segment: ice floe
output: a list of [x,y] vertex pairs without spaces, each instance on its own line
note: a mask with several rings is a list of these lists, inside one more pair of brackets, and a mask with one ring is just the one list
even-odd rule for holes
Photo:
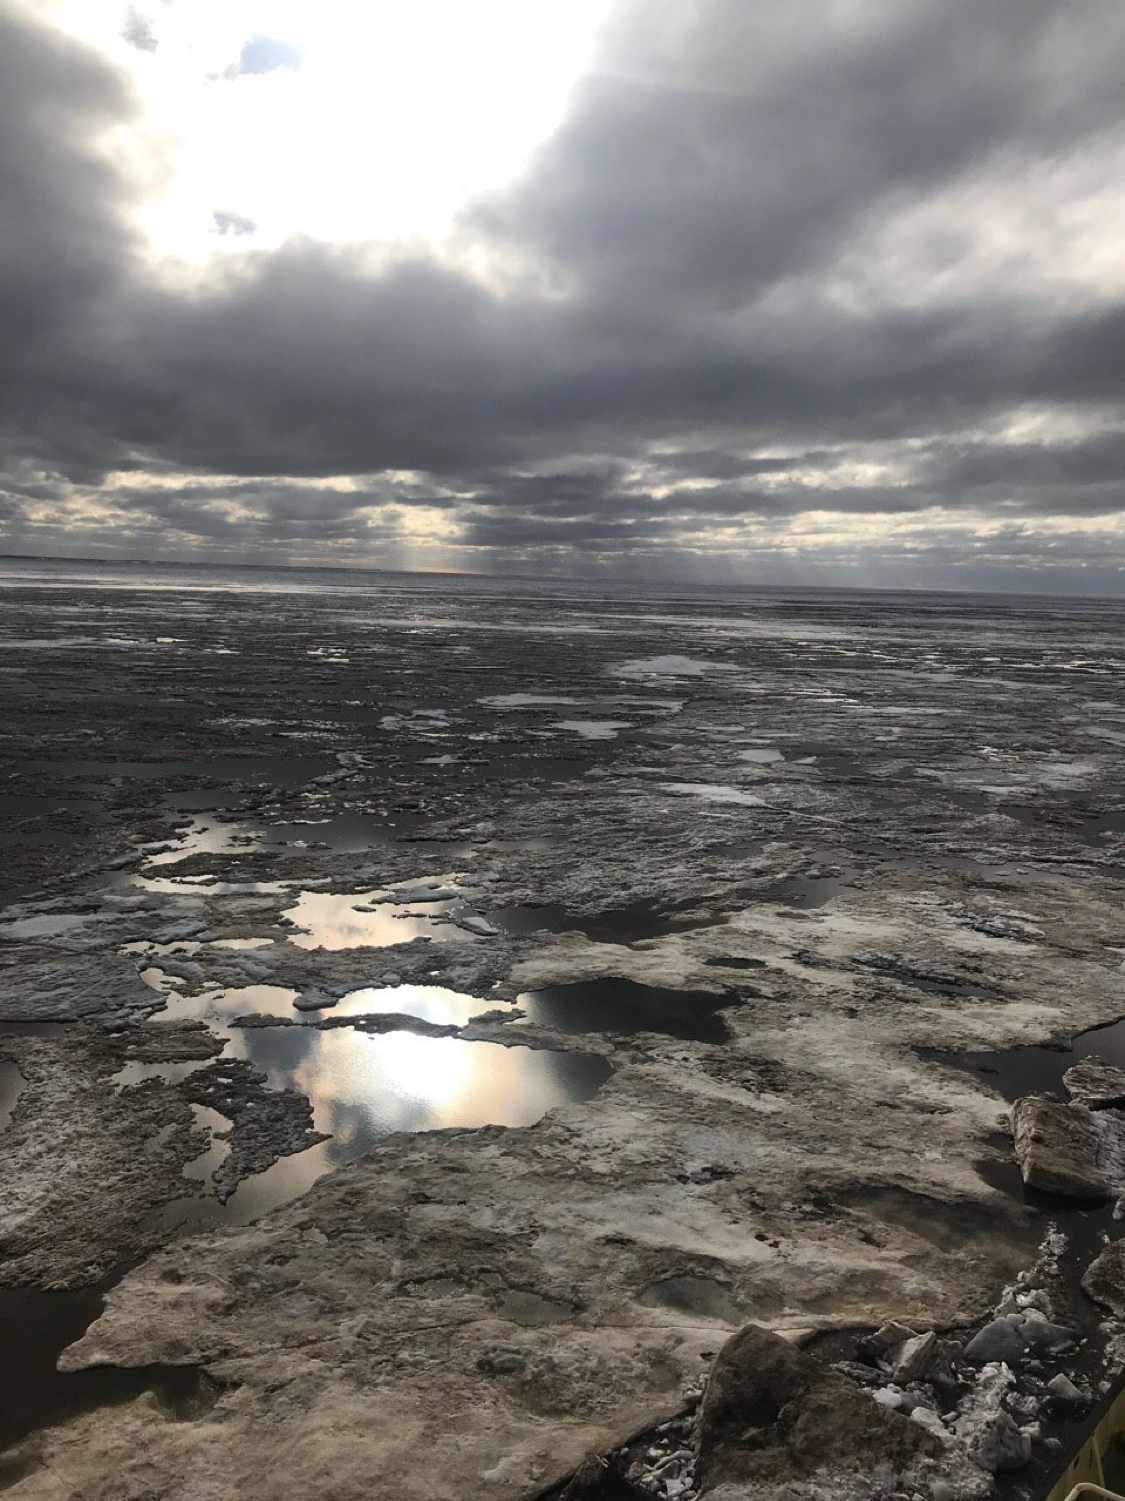
[[381,728],[393,732],[405,732],[411,734],[425,734],[441,732],[449,729],[450,723],[447,712],[442,710],[416,709],[408,713],[384,715],[380,720]]
[[677,677],[698,677],[710,672],[738,671],[737,665],[726,662],[719,662],[682,655],[667,655],[648,658],[631,659],[606,669],[611,676],[630,679],[641,679],[652,676]]
[[477,702],[483,706],[496,709],[511,709],[528,707],[573,705],[579,701],[569,696],[547,695],[521,692],[480,697]]
[[566,720],[553,723],[552,728],[572,732],[584,739],[593,740],[612,740],[617,738],[618,731],[631,728],[631,723],[611,720]]

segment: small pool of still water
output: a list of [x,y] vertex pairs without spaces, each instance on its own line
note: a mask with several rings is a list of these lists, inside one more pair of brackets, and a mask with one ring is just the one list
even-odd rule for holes
[[323,1175],[350,1162],[392,1133],[500,1125],[514,1127],[531,1125],[554,1107],[593,1098],[613,1070],[600,1055],[546,1051],[398,1032],[374,1036],[348,1027],[323,1031],[311,1026],[248,1029],[238,1034],[225,1056],[246,1058],[268,1075],[270,1088],[293,1088],[306,1095],[313,1107],[313,1127],[330,1139],[279,1161],[265,1171],[242,1182],[224,1207],[209,1192],[179,1200],[158,1212],[164,1226],[243,1225],[303,1194]]
[[984,1077],[1005,1098],[1012,1101],[1029,1094],[1051,1093],[1066,1099],[1063,1075],[1081,1060],[1094,1056],[1117,1068],[1125,1069],[1125,1018],[1118,1021],[1077,1034],[1068,1048],[1063,1044],[1018,1047],[998,1052],[968,1052],[951,1057],[936,1053],[929,1054]]
[[591,1098],[612,1072],[601,1056],[420,1036],[405,1031],[373,1035],[347,1027],[325,1031],[303,1026],[247,1029],[240,1033],[227,1055],[242,1056],[267,1073],[272,1088],[292,1088],[306,1095],[313,1107],[315,1129],[331,1133],[332,1141],[325,1144],[331,1166],[350,1160],[390,1133],[488,1125],[527,1126],[558,1105]]
[[[1083,1273],[1100,1252],[1106,1239],[1118,1239],[1125,1230],[1125,1223],[1115,1218],[1114,1200],[1093,1204],[1045,1193],[1025,1186],[1015,1158],[1010,1133],[1000,1129],[991,1140],[996,1154],[975,1164],[977,1172],[989,1186],[1034,1210],[1046,1223],[1052,1220],[1067,1237],[1061,1260],[1061,1280],[1074,1294],[1066,1316],[1091,1343],[1076,1369],[1094,1373],[1102,1341],[1098,1331],[1101,1317],[1100,1309],[1078,1291]],[[984,1079],[1009,1103],[1031,1094],[1068,1098],[1062,1076],[1081,1060],[1095,1055],[1113,1066],[1125,1068],[1125,1020],[1078,1034],[1070,1046],[1026,1046],[995,1052],[974,1052],[952,1055],[926,1050],[925,1057],[964,1069]]]
[[[201,1016],[228,1041],[225,1057],[245,1058],[267,1075],[270,1089],[295,1088],[311,1100],[314,1127],[330,1138],[243,1181],[225,1206],[218,1203],[211,1183],[191,1183],[185,1196],[153,1213],[165,1231],[189,1232],[212,1226],[245,1224],[301,1195],[326,1173],[356,1158],[391,1133],[497,1125],[528,1126],[558,1105],[592,1098],[613,1071],[602,1056],[420,1036],[405,1031],[373,1036],[347,1026],[324,1031],[313,1025],[322,1013],[307,1014],[299,1025],[239,1029],[229,1025],[235,1016],[253,1013],[291,1017],[295,992],[274,986],[256,986],[193,997],[169,997],[175,1014]],[[193,1417],[210,1406],[217,1394],[194,1368],[97,1369],[67,1374],[56,1370],[57,1357],[100,1315],[105,1293],[125,1267],[95,1287],[59,1293],[0,1288],[0,1462],[0,1490],[25,1472],[1,1452],[31,1430],[150,1390],[170,1418]],[[443,1019],[488,1010],[487,1001],[434,987],[402,986],[354,993],[339,1002],[344,1014],[355,1016],[393,1012]],[[116,1077],[121,1087],[159,1073],[171,1082],[205,1063],[130,1065]],[[228,1144],[213,1140],[209,1151],[186,1169],[189,1179],[220,1165]],[[11,1064],[0,1075],[0,1104],[13,1103],[22,1081]],[[196,1117],[224,1125],[219,1116],[197,1108]]]
[[[299,993],[279,986],[254,985],[185,996],[168,993],[166,1008],[155,1020],[199,1019],[227,1043],[222,1057],[243,1059],[265,1074],[271,1090],[293,1089],[307,1097],[313,1109],[313,1127],[331,1138],[242,1182],[224,1208],[211,1195],[183,1200],[161,1215],[175,1222],[244,1223],[304,1192],[321,1175],[351,1160],[391,1133],[495,1125],[528,1126],[559,1105],[591,1099],[611,1075],[611,1065],[598,1053],[559,1051],[421,1035],[406,1030],[372,1034],[353,1026],[317,1027],[320,1020],[402,1015],[441,1025],[461,1025],[489,1009],[489,1001],[436,986],[403,985],[356,990],[320,1010],[301,1012],[293,1007]],[[157,1073],[172,1081],[205,1063],[130,1065],[115,1077],[121,1087]],[[282,1026],[234,1026],[238,1017],[278,1017]]]
[[93,1286],[71,1291],[47,1292],[18,1288],[0,1290],[0,1378],[4,1378],[4,1400],[0,1407],[0,1490],[34,1470],[34,1461],[20,1464],[4,1451],[29,1433],[102,1406],[132,1399],[151,1391],[168,1417],[187,1419],[210,1407],[216,1394],[195,1367],[166,1366],[133,1368],[101,1367],[74,1373],[60,1373],[55,1366],[59,1355],[66,1347],[79,1339],[102,1312],[105,1294],[121,1275],[116,1273]]
[[649,986],[618,977],[606,977],[595,980],[566,984],[523,993],[516,1000],[530,1022],[569,1035],[584,1033],[634,1034],[644,1032],[708,1043],[728,1042],[731,1034],[719,1011],[738,1003],[738,996],[728,992],[692,991]]
[[12,1060],[0,1059],[0,1133],[10,1124],[16,1105],[25,1082],[17,1065]]

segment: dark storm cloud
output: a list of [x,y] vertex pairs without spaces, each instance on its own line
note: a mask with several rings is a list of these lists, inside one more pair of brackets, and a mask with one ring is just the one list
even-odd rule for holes
[[128,204],[125,186],[106,163],[95,160],[83,149],[86,135],[115,123],[127,109],[127,93],[116,75],[74,46],[0,11],[0,127],[6,147],[0,155],[0,318],[3,329],[3,359],[11,373],[34,373],[49,361],[55,339],[68,354],[93,305],[116,273],[110,269],[128,241],[120,220]]
[[635,504],[633,497],[624,491],[623,473],[618,466],[603,465],[588,471],[553,471],[542,475],[503,471],[473,477],[472,499],[475,510],[487,507],[518,513],[528,512],[551,517],[583,517],[604,512],[616,505],[630,507]]
[[534,177],[507,202],[479,212],[482,219],[523,246],[530,235],[557,261],[561,278],[597,279],[631,304],[648,305],[655,290],[676,296],[673,317],[687,296],[714,307],[738,307],[763,286],[829,260],[854,224],[896,195],[922,195],[975,168],[995,151],[1011,155],[1014,164],[1065,151],[1120,121],[1123,21],[1115,0],[1084,0],[1076,7],[1047,0],[1010,5],[1001,0],[955,0],[909,4],[788,0],[784,6],[717,0],[689,11],[642,2],[631,5],[621,23],[616,53],[580,90],[578,106],[546,152]]
[[920,494],[928,494],[947,507],[974,507],[999,514],[1015,509],[1025,514],[1058,518],[1116,514],[1125,511],[1125,436],[1118,428],[1092,432],[1082,438],[1045,442],[939,442],[917,454],[918,477],[914,488]]
[[[782,7],[723,0],[670,8],[648,1],[623,5],[563,124],[516,186],[467,212],[461,231],[504,265],[503,292],[424,252],[406,251],[373,269],[361,252],[296,241],[272,253],[228,258],[205,286],[182,292],[151,279],[127,226],[135,188],[97,153],[98,133],[131,117],[128,93],[107,65],[26,20],[0,16],[0,312],[0,457],[7,506],[45,536],[51,503],[96,509],[94,488],[109,471],[135,472],[138,483],[106,492],[99,504],[148,537],[354,539],[361,544],[419,504],[443,509],[450,546],[570,549],[576,562],[635,551],[666,556],[731,523],[777,527],[807,513],[911,517],[932,508],[987,517],[1097,515],[1121,509],[1122,441],[1112,430],[1122,393],[1125,305],[1107,284],[1059,288],[1034,260],[1016,277],[980,264],[973,239],[1002,208],[996,186],[1050,168],[1060,225],[1076,164],[1110,182],[1125,69],[1125,13],[1115,0],[838,0],[792,0]],[[242,73],[300,65],[288,45],[258,36],[242,52]],[[1028,406],[1057,437],[1014,443],[1002,430]],[[1048,214],[1039,259],[1053,275],[1072,251]],[[151,475],[243,476],[169,488]],[[251,220],[217,210],[220,234],[249,233]],[[364,476],[359,491],[307,483],[340,474]],[[937,224],[918,230],[910,216],[929,211]]]

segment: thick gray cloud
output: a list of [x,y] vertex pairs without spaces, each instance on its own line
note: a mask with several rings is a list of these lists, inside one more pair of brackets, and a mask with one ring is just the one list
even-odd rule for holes
[[581,91],[578,107],[551,144],[530,183],[482,217],[523,244],[530,234],[557,260],[562,276],[599,280],[648,317],[657,288],[675,299],[674,314],[689,295],[707,307],[735,310],[771,283],[823,265],[864,218],[897,196],[929,193],[1001,152],[1015,169],[1048,153],[1067,152],[1120,123],[1124,22],[1114,0],[1082,0],[1077,9],[1049,0],[1031,0],[1015,8],[1001,0],[854,1],[826,6],[822,0],[791,0],[780,6],[721,0],[681,10],[641,2],[631,6],[622,21],[615,54]]
[[[908,553],[929,556],[918,582],[957,581],[988,548],[1019,583],[1038,566],[1055,585],[1090,581],[1089,518],[1115,526],[1123,508],[1121,421],[1125,299],[1111,260],[1103,272],[1076,230],[1095,184],[1114,184],[1124,152],[1125,13],[1114,0],[792,0],[784,6],[713,0],[685,7],[623,3],[562,124],[517,185],[466,212],[459,234],[499,270],[488,280],[413,248],[372,267],[362,252],[297,241],[271,253],[227,256],[205,285],[181,291],[152,278],[128,225],[133,186],[87,143],[132,110],[127,90],[106,64],[24,19],[0,19],[0,319],[0,545],[74,548],[81,537],[153,551],[277,544],[299,556],[370,557],[421,516],[432,546],[465,567],[542,557],[555,567],[714,571],[749,576],[781,546],[793,569],[842,567],[865,550],[876,574],[894,555],[888,524],[910,525]],[[258,37],[242,55],[242,72],[295,65],[278,43]],[[215,227],[238,235],[250,222],[220,210]],[[837,540],[824,541],[822,517],[836,517]]]

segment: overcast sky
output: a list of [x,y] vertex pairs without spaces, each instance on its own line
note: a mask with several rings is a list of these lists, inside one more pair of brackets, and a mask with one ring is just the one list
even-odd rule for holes
[[284,0],[0,0],[0,551],[62,555],[340,564],[666,578],[1125,593],[1125,6],[1117,0]]

